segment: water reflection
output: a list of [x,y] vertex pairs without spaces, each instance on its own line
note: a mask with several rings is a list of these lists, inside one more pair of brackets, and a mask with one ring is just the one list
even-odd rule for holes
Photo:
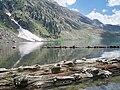
[[114,50],[116,51],[108,52],[104,52],[101,57],[104,58],[116,58],[120,57],[120,51],[118,50]]
[[19,47],[19,51],[21,56],[22,57],[28,54],[41,47],[44,43],[42,42],[24,42],[20,43]]
[[115,76],[117,77],[111,77],[108,79],[100,79],[96,80],[98,79],[92,80],[86,81],[86,80],[81,83],[78,83],[71,85],[64,86],[60,87],[56,87],[53,89],[53,88],[49,90],[119,90],[120,90],[120,76]]
[[88,87],[85,89],[79,89],[82,90],[120,90],[120,84],[116,83],[109,83],[108,85],[104,85],[97,87],[99,86]]
[[21,42],[19,46],[18,46],[20,54],[20,56],[21,56],[13,66],[14,67],[16,67],[20,62],[23,58],[24,56],[28,54],[41,47],[44,43],[42,42],[22,42],[22,44]]
[[[61,61],[66,60],[80,59],[84,57],[89,58],[93,58],[100,57],[104,58],[105,57],[119,57],[120,55],[120,50],[118,49],[99,48],[95,49],[93,48],[89,49],[85,48],[78,48],[74,49],[70,48],[65,49],[55,48],[42,48],[42,46],[74,46],[72,45],[79,46],[86,46],[101,45],[99,40],[89,41],[90,40],[86,41],[87,40],[83,41],[82,40],[80,41],[65,41],[47,42],[25,42],[10,44],[10,43],[5,44],[1,44],[0,47],[0,67],[10,68],[14,67],[18,67],[22,65],[30,65],[39,64],[43,65],[44,64],[48,64],[57,62]],[[11,47],[15,46],[15,48],[14,49]]]

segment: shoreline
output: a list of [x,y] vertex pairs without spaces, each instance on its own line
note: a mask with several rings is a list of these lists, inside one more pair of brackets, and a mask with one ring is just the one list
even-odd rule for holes
[[51,64],[41,65],[23,66],[21,66],[17,68],[6,69],[4,68],[0,68],[0,89],[14,89],[12,90],[21,89],[36,89],[47,88],[51,88],[61,86],[71,85],[74,83],[81,83],[85,81],[88,81],[92,79],[108,79],[112,77],[119,76],[120,76],[120,58],[95,58],[89,59],[83,58],[80,60],[66,61],[62,61],[57,63]]

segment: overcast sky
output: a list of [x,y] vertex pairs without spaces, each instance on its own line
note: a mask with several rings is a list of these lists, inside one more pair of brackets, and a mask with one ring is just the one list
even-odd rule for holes
[[117,25],[119,24],[120,26],[120,0],[56,0],[54,1],[58,2],[59,5],[70,8],[72,10],[82,13],[82,14],[87,16],[88,17],[92,19],[97,19],[104,23],[105,24],[110,24]]

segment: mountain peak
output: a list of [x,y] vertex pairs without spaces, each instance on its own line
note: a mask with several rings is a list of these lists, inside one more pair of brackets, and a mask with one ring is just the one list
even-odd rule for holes
[[[0,1],[0,12],[1,10],[0,17],[0,22],[4,24],[6,27],[11,28],[13,32],[17,33],[16,29],[18,28],[15,23],[8,18],[3,11],[6,10],[8,10],[11,14],[12,12],[11,18],[13,18],[17,21],[19,25],[23,27],[23,29],[26,29],[35,34],[39,36],[41,36],[45,38],[62,38],[69,39],[73,38],[76,39],[80,38],[81,30],[94,30],[94,28],[99,29],[101,29],[100,28],[94,25],[94,21],[93,21],[80,13],[76,12],[73,11],[65,7],[63,7],[57,4],[55,1],[51,0],[3,0],[5,1]],[[79,34],[78,35],[74,35],[78,30]]]

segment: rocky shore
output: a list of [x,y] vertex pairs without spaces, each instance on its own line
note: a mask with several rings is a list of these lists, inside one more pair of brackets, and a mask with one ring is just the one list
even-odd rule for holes
[[84,81],[88,81],[92,79],[104,79],[120,75],[120,58],[94,58],[90,59],[82,58],[81,60],[63,61],[57,63],[45,65],[41,65],[25,66],[21,66],[17,68],[6,69],[4,68],[0,68],[0,90],[20,90],[18,89],[26,90],[30,90],[46,88],[51,88],[55,87],[60,86],[70,85],[74,83],[81,83]]

